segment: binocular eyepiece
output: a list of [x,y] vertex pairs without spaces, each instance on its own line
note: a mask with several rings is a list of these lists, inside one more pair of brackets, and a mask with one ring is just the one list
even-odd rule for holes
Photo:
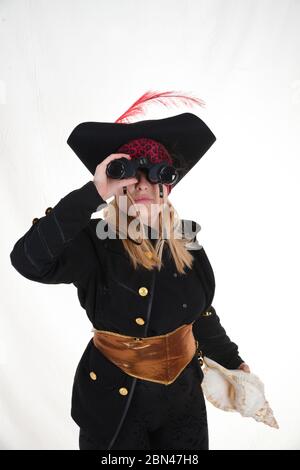
[[179,176],[178,172],[175,167],[164,162],[153,164],[145,157],[135,158],[131,160],[122,157],[109,162],[106,168],[106,172],[107,176],[116,179],[125,179],[135,177],[138,169],[143,169],[147,171],[147,178],[151,183],[174,184],[177,180]]

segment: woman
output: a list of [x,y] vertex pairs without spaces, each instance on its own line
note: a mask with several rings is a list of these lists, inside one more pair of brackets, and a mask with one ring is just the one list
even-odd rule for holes
[[[12,264],[19,273],[33,281],[52,284],[72,282],[77,289],[80,304],[85,310],[93,326],[94,336],[89,342],[77,367],[73,386],[71,415],[80,428],[79,449],[117,450],[132,449],[187,449],[208,450],[208,429],[205,403],[201,386],[203,374],[198,357],[199,350],[226,367],[249,369],[239,355],[237,346],[227,335],[212,304],[215,287],[213,271],[203,248],[196,239],[200,226],[194,222],[180,220],[168,198],[168,193],[204,154],[216,139],[201,119],[189,112],[171,118],[127,124],[113,123],[83,123],[76,127],[67,141],[94,176],[93,180],[62,198],[54,208],[47,208],[45,217],[36,219],[27,233],[17,241],[10,255]],[[108,164],[119,158],[134,161],[142,156],[133,178],[113,179],[107,174]],[[162,179],[156,182],[152,171],[155,165],[162,162],[177,168],[179,177],[174,185],[163,184]],[[100,208],[105,208],[105,219],[91,219],[91,214]],[[126,209],[122,208],[122,198],[129,203]],[[116,196],[110,205],[105,201],[112,196]],[[167,212],[169,223],[164,222]]]

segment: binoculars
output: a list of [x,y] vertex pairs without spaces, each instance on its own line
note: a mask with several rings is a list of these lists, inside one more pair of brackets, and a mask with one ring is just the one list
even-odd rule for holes
[[171,165],[164,162],[153,164],[145,157],[135,158],[131,160],[122,157],[109,162],[106,168],[106,172],[107,176],[116,179],[125,179],[135,177],[138,169],[146,170],[147,174],[147,178],[151,183],[174,184],[177,180],[179,176],[178,171]]

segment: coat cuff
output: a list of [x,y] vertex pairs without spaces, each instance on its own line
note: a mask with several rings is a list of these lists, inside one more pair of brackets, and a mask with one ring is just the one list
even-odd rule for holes
[[94,212],[102,205],[107,205],[106,201],[101,197],[93,181],[90,181],[78,189],[73,191],[60,200],[58,204],[55,207],[55,212],[57,217],[59,217],[61,213],[64,216],[67,210],[80,210],[82,214],[84,212],[91,215]]
[[238,369],[240,365],[244,362],[246,362],[239,356],[238,356],[234,358],[227,363],[227,368],[230,369]]

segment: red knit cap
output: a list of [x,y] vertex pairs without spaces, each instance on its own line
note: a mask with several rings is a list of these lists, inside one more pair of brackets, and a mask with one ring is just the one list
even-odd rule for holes
[[[148,159],[152,164],[160,163],[164,161],[171,165],[174,163],[169,153],[163,144],[152,139],[148,138],[137,138],[139,139],[134,139],[124,144],[118,148],[117,152],[128,154],[133,158],[137,158],[142,156]],[[164,184],[166,185],[168,192],[168,196],[171,191],[171,185]]]

